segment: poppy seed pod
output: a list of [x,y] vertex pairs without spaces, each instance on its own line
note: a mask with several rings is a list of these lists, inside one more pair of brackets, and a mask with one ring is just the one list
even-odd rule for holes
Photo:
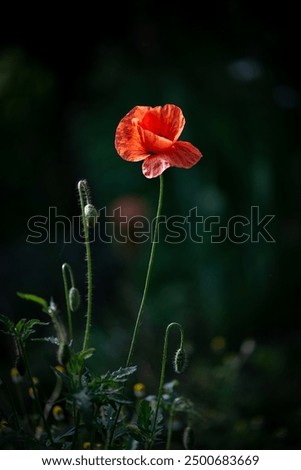
[[186,354],[184,348],[179,348],[176,352],[174,359],[174,364],[173,362],[175,372],[179,374],[183,372],[186,366],[187,361],[186,358]]
[[84,211],[87,225],[89,228],[93,228],[95,225],[98,214],[96,208],[91,204],[86,204],[85,208],[84,206]]
[[71,287],[69,291],[69,302],[70,308],[72,312],[76,312],[78,310],[80,303],[80,295],[78,289],[74,287]]

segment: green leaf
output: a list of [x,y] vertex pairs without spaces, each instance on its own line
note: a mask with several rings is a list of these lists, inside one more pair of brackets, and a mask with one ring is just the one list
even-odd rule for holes
[[17,294],[20,298],[31,301],[35,303],[37,303],[43,307],[43,310],[48,310],[48,304],[46,300],[38,296],[31,294],[17,292]]
[[7,316],[0,314],[0,322],[4,324],[8,330],[8,332],[3,331],[4,333],[9,334],[14,334],[14,324]]
[[145,432],[149,432],[150,431],[152,410],[150,403],[145,400],[141,400],[139,408],[138,413],[137,425],[139,429]]
[[[127,405],[132,405],[132,401],[131,401],[127,399],[121,394],[115,393],[117,394],[113,394],[111,399],[108,400],[108,404],[109,403],[112,405],[113,402],[120,404]],[[108,396],[109,398],[109,395]]]
[[79,360],[85,360],[89,358],[94,354],[95,350],[95,348],[89,348],[84,351],[80,352],[78,355]]
[[16,324],[15,328],[15,332],[18,337],[23,341],[27,340],[31,335],[35,333],[35,329],[32,328],[36,325],[38,325],[46,326],[50,323],[41,322],[40,320],[36,319],[32,319],[27,321],[26,319],[22,319]]
[[31,338],[31,341],[42,341],[51,343],[56,345],[59,346],[60,342],[58,338],[53,336],[49,337],[35,338]]
[[132,367],[122,368],[120,367],[118,370],[111,373],[111,378],[115,381],[123,382],[126,380],[128,376],[132,374],[137,370],[137,366],[130,366]]
[[126,427],[127,432],[129,433],[132,438],[139,442],[144,442],[145,440],[144,434],[141,431],[136,425],[132,424],[128,424]]

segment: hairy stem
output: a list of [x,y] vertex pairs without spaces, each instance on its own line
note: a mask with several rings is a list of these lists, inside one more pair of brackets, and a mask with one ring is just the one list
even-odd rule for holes
[[66,304],[68,321],[69,341],[72,341],[73,337],[72,315],[71,312],[69,298],[69,291],[66,272],[67,270],[70,276],[71,286],[74,287],[74,281],[73,274],[71,268],[68,263],[64,263],[62,266],[62,271],[64,286]]
[[183,346],[184,336],[183,328],[179,323],[173,322],[168,325],[165,332],[163,351],[161,363],[161,370],[160,379],[157,398],[157,402],[154,417],[152,430],[150,440],[149,439],[148,450],[152,447],[154,440],[154,434],[156,429],[158,417],[162,396],[163,389],[165,378],[165,373],[167,358],[167,354],[169,334],[170,330],[174,327],[178,328],[180,332],[180,348],[184,347]]
[[[137,315],[127,359],[125,368],[131,365],[134,349],[136,343],[138,331],[140,326],[149,287],[150,281],[154,260],[157,243],[159,223],[162,208],[164,183],[163,180],[163,176],[161,173],[160,178],[160,185],[158,202],[154,232],[151,244],[150,254],[143,292],[139,308]],[[113,442],[115,429],[118,421],[121,410],[122,405],[119,405],[116,414],[113,426],[111,431],[108,436],[106,448],[110,448]]]
[[35,400],[38,410],[39,413],[44,426],[44,428],[47,433],[52,446],[54,446],[54,443],[51,432],[46,419],[45,418],[41,405],[34,382],[29,363],[27,356],[27,352],[25,346],[25,345],[20,342],[19,342],[18,346],[22,354],[29,379],[32,389]]
[[158,240],[157,241],[158,233],[159,221],[162,207],[163,195],[163,176],[161,173],[160,180],[160,187],[155,226],[154,233],[151,246],[151,249],[148,266],[143,293],[140,305],[136,319],[135,327],[134,328],[130,347],[127,359],[126,366],[128,368],[131,364],[132,358],[137,337],[138,330],[141,323],[141,320],[150,283],[151,274],[154,261],[155,253]]
[[78,189],[80,200],[81,209],[82,215],[82,220],[84,232],[85,244],[86,251],[87,273],[87,287],[88,291],[87,296],[87,302],[86,323],[84,339],[82,350],[83,352],[88,348],[92,318],[92,261],[90,244],[89,235],[89,230],[87,221],[85,213],[85,204],[89,204],[89,196],[88,191],[87,184],[85,180],[81,180],[78,184]]

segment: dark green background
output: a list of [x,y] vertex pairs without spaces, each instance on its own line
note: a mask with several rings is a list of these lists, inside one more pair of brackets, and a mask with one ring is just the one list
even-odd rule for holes
[[[149,217],[155,216],[159,179],[146,180],[141,173],[141,165],[124,162],[114,150],[114,133],[119,120],[135,105],[161,105],[173,103],[181,107],[186,118],[186,126],[181,138],[191,141],[205,156],[192,170],[169,169],[165,174],[164,214],[187,216],[189,209],[196,207],[202,216],[219,215],[223,225],[234,215],[250,216],[250,206],[259,206],[261,215],[276,215],[268,227],[276,243],[232,243],[212,244],[208,233],[201,245],[188,239],[179,245],[162,243],[158,246],[151,286],[135,357],[139,370],[136,379],[146,383],[148,393],[155,393],[159,378],[161,347],[165,328],[171,320],[183,323],[189,355],[189,366],[180,380],[179,391],[193,400],[201,417],[196,426],[196,448],[299,448],[301,434],[300,370],[301,330],[299,298],[300,294],[300,85],[297,13],[288,1],[281,5],[227,0],[223,2],[182,3],[133,2],[119,5],[108,4],[105,11],[72,8],[68,14],[48,9],[44,11],[9,13],[3,16],[0,43],[1,240],[0,257],[1,313],[17,318],[40,315],[39,309],[17,298],[16,291],[30,292],[48,298],[52,297],[64,311],[64,299],[60,265],[66,261],[72,265],[78,286],[85,298],[84,247],[76,243],[64,244],[60,230],[57,244],[26,244],[28,218],[37,215],[47,216],[49,206],[56,206],[59,214],[69,217],[80,214],[76,186],[79,179],[86,178],[90,185],[93,201],[98,208],[111,207],[130,196],[147,208]],[[137,309],[142,292],[150,245],[106,245],[98,241],[92,247],[94,263],[94,311],[92,343],[98,350],[90,366],[101,373],[124,364]],[[46,347],[44,356],[35,344],[32,349],[33,370],[48,386],[48,363],[55,364],[54,350]],[[15,359],[8,340],[1,335],[1,374],[6,378]],[[250,356],[243,358],[240,345],[249,338],[257,345]],[[224,337],[225,347],[219,350],[212,348],[212,338]],[[82,335],[84,308],[75,320],[78,335]],[[167,380],[175,379],[172,369],[167,367]]]

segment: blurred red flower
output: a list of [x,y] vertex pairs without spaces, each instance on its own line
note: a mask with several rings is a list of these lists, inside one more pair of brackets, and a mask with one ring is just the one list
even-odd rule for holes
[[169,167],[190,168],[198,162],[202,156],[201,152],[189,142],[181,141],[177,141],[183,130],[185,123],[185,119],[180,108],[171,104],[167,104],[162,107],[136,106],[122,119],[117,127],[115,137],[115,147],[119,155],[125,160],[134,162],[143,160],[142,170],[145,177],[152,178],[159,176]]

